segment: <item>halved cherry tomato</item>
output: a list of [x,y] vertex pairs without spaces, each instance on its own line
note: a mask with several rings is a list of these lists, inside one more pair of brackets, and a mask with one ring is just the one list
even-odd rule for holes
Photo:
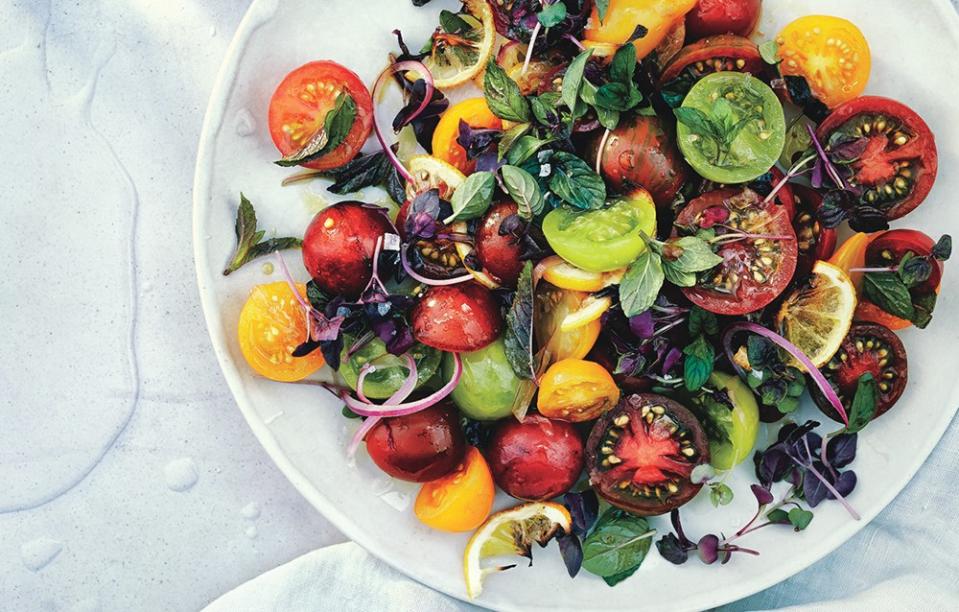
[[468,160],[466,151],[457,141],[459,134],[460,121],[464,121],[473,128],[496,129],[502,129],[502,120],[491,112],[483,97],[464,100],[454,105],[444,112],[433,134],[432,145],[433,156],[449,163],[464,173],[469,174],[475,170],[476,165],[475,160]]
[[502,285],[514,288],[525,263],[521,260],[522,246],[518,237],[508,233],[501,233],[500,229],[503,221],[517,213],[519,207],[513,202],[507,201],[493,205],[477,228],[475,234],[476,255],[483,269]]
[[451,402],[444,401],[417,412],[401,416],[382,418],[365,437],[366,447],[371,459],[384,472],[397,479],[412,482],[426,482],[435,480],[451,473],[463,459],[466,449],[465,437],[460,424],[457,411]]
[[659,87],[663,92],[664,98],[674,106],[678,106],[689,89],[701,78],[715,72],[723,72],[734,71],[760,75],[766,72],[768,68],[761,56],[757,45],[745,37],[729,34],[706,38],[685,47],[675,55],[663,71],[659,81]]
[[[250,366],[259,374],[272,380],[287,382],[302,380],[322,367],[325,363],[321,351],[314,351],[303,357],[292,357],[293,350],[307,339],[305,311],[295,297],[288,283],[281,281],[254,287],[241,312],[238,325],[238,338],[242,354]],[[305,284],[297,284],[297,290],[305,300],[306,294]]]
[[782,293],[794,275],[797,262],[797,242],[788,211],[772,202],[765,205],[753,191],[727,188],[707,193],[690,202],[677,216],[676,226],[699,227],[707,209],[723,215],[729,213],[725,224],[750,235],[776,236],[781,238],[749,238],[724,244],[717,253],[724,258],[724,262],[712,270],[700,275],[696,286],[683,289],[683,293],[695,304],[709,311],[725,315],[740,315],[756,311],[766,306]]
[[538,411],[546,417],[575,422],[587,421],[597,418],[618,403],[620,396],[620,391],[609,372],[598,363],[579,359],[566,359],[553,363],[541,379],[537,407]]
[[333,150],[319,158],[301,165],[308,168],[319,170],[333,169],[343,165],[357,154],[371,133],[373,122],[373,105],[370,92],[355,73],[337,63],[325,60],[308,63],[289,73],[278,86],[270,101],[268,122],[271,138],[281,154],[285,156],[300,150],[324,125],[327,113],[334,108],[338,95],[345,93],[352,97],[356,107],[356,116],[352,127],[344,141]]
[[696,4],[696,0],[610,0],[604,19],[600,19],[595,2],[585,33],[586,42],[624,44],[633,36],[638,26],[643,26],[647,31],[646,35],[633,41],[639,59],[648,56],[667,37],[676,25]]
[[478,350],[495,341],[502,329],[503,321],[499,307],[488,289],[474,282],[470,281],[453,285],[431,287],[418,302],[412,313],[413,337],[428,346],[451,352],[466,352]]
[[925,121],[909,107],[892,99],[876,96],[864,96],[843,104],[834,110],[818,128],[817,135],[828,151],[842,143],[867,138],[868,142],[862,155],[851,164],[856,173],[850,181],[853,187],[861,187],[862,193],[858,202],[883,210],[889,220],[900,218],[921,204],[933,186],[938,172],[938,154],[934,136]]
[[425,483],[418,494],[414,506],[414,513],[421,522],[434,529],[453,532],[471,531],[477,528],[486,520],[491,510],[495,494],[495,486],[490,469],[483,455],[474,447],[469,447],[463,460],[452,472],[437,480]]
[[761,11],[761,0],[699,0],[697,6],[687,14],[686,19],[687,35],[690,40],[696,40],[709,36],[730,33],[745,37],[750,35],[756,27]]
[[816,190],[800,185],[792,185],[794,200],[796,204],[796,211],[793,217],[793,225],[797,235],[798,245],[798,252],[797,277],[801,277],[809,273],[817,260],[827,260],[832,256],[836,246],[837,238],[836,230],[822,226],[815,215],[822,203],[823,197]]
[[582,359],[591,351],[602,329],[601,320],[596,320],[583,326],[565,332],[560,329],[562,322],[570,313],[578,311],[589,297],[589,293],[560,289],[542,280],[537,286],[534,304],[534,334],[537,346],[546,348],[552,360],[557,361],[570,358],[575,359]]
[[800,76],[805,78],[814,96],[831,109],[860,95],[865,88],[869,79],[871,64],[870,48],[864,36],[857,26],[848,20],[838,17],[818,15],[808,15],[793,21],[782,30],[776,40],[779,46],[780,70],[784,76]]

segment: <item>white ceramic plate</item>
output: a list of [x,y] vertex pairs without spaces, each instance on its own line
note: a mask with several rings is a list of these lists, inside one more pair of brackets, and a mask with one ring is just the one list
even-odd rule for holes
[[[232,42],[209,104],[198,155],[194,199],[195,254],[200,291],[212,342],[229,385],[245,418],[272,458],[303,495],[350,538],[411,577],[456,597],[465,598],[461,566],[466,537],[429,531],[413,517],[411,506],[417,488],[382,476],[361,450],[356,465],[347,465],[343,450],[356,423],[340,416],[340,403],[318,388],[274,383],[252,376],[239,351],[234,335],[240,307],[253,284],[277,280],[256,263],[227,278],[220,273],[234,245],[233,222],[240,191],[256,205],[261,227],[282,235],[300,235],[315,212],[332,198],[321,181],[282,189],[279,181],[290,172],[270,163],[278,157],[265,127],[269,96],[285,73],[306,62],[326,57],[350,67],[371,84],[395,44],[390,32],[399,26],[415,46],[432,31],[439,8],[455,8],[453,0],[437,0],[416,10],[408,0],[254,1]],[[837,548],[880,512],[909,481],[939,440],[959,403],[959,324],[959,275],[952,269],[946,276],[935,320],[927,331],[906,330],[902,335],[910,357],[910,384],[898,406],[864,433],[855,467],[860,481],[850,500],[864,517],[857,523],[836,503],[821,504],[810,528],[799,535],[788,529],[764,529],[742,542],[763,552],[759,558],[740,556],[722,569],[693,562],[681,567],[671,566],[653,552],[636,575],[614,589],[586,574],[569,581],[555,545],[535,552],[535,564],[489,578],[480,604],[499,609],[624,609],[687,610],[707,608],[742,598],[784,580]],[[903,3],[899,0],[768,0],[760,30],[771,36],[793,18],[814,13],[836,14],[855,20],[872,45],[874,69],[867,92],[900,99],[921,113],[937,136],[940,158],[939,179],[927,203],[894,226],[920,228],[933,235],[959,230],[959,209],[952,200],[959,191],[959,128],[953,107],[959,75],[959,20],[947,0]],[[733,505],[714,511],[702,495],[683,510],[688,532],[734,531],[755,509],[748,487],[753,470],[743,465],[729,482],[738,494]],[[307,278],[295,252],[286,255],[298,278]],[[380,201],[384,195],[368,189],[367,200]],[[668,520],[655,519],[654,525],[668,531]],[[499,498],[498,507],[510,506],[510,500]],[[808,406],[803,416],[818,417]]]

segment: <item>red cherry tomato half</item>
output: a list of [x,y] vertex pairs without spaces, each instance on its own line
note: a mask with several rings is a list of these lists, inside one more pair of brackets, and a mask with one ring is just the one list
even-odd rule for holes
[[855,174],[851,180],[852,186],[862,188],[860,203],[882,209],[889,220],[900,218],[917,207],[925,200],[935,181],[938,170],[938,154],[934,136],[925,121],[912,109],[892,99],[876,96],[863,96],[839,105],[818,128],[817,136],[829,152],[835,144],[865,138],[868,142],[864,152],[852,164]]
[[760,75],[767,71],[767,66],[761,56],[757,45],[748,39],[740,36],[726,34],[703,39],[685,47],[673,58],[663,71],[659,81],[660,88],[667,87],[674,81],[681,78],[688,81],[685,85],[685,92],[700,78],[715,72],[734,71]]
[[412,314],[413,336],[427,346],[450,352],[468,352],[478,350],[492,343],[499,335],[503,325],[500,309],[490,291],[477,283],[470,281],[454,285],[430,287],[414,308]]
[[522,248],[519,239],[515,236],[508,233],[500,234],[500,227],[505,219],[517,213],[518,207],[514,202],[503,202],[495,205],[490,209],[477,229],[475,237],[476,253],[480,263],[500,284],[511,287],[515,286],[523,267],[524,263],[520,258]]
[[716,214],[729,217],[724,224],[750,235],[774,236],[778,238],[749,238],[724,244],[718,253],[725,261],[708,273],[701,274],[695,287],[683,288],[683,292],[690,301],[706,310],[723,315],[740,315],[756,311],[766,306],[782,293],[794,275],[797,263],[797,242],[788,209],[773,202],[766,204],[752,191],[726,188],[707,193],[690,202],[677,216],[676,225],[686,227],[701,227],[704,220]]
[[837,241],[837,233],[835,229],[826,228],[819,223],[816,214],[822,203],[823,197],[816,191],[808,187],[800,185],[792,185],[796,211],[793,217],[793,224],[797,237],[798,255],[797,276],[803,276],[809,273],[817,260],[828,260],[832,255],[835,249]]
[[372,273],[372,261],[377,240],[385,234],[394,232],[393,226],[382,209],[357,202],[341,202],[319,212],[308,227],[304,236],[302,249],[304,266],[321,289],[329,294],[356,298],[369,283]]
[[[866,267],[872,267],[895,266],[908,251],[918,256],[927,256],[931,255],[935,242],[932,238],[920,231],[908,229],[896,229],[883,232],[871,240],[866,248],[865,257]],[[941,282],[943,267],[943,262],[934,259],[934,265],[929,279],[923,283],[912,289],[917,292],[926,293],[936,291]]]
[[759,19],[762,5],[760,0],[699,0],[697,5],[686,17],[687,40],[696,40],[710,36],[730,33],[745,37],[749,36],[754,30]]
[[442,403],[409,415],[384,418],[368,433],[365,440],[368,452],[375,464],[392,477],[413,482],[426,482],[438,479],[454,470],[463,459],[466,449],[465,438],[458,420],[457,413],[450,403]]
[[498,486],[513,497],[526,500],[547,500],[566,492],[575,484],[583,468],[584,454],[584,445],[574,425],[565,421],[551,420],[538,415],[529,415],[521,422],[511,419],[505,421],[498,427],[490,441],[487,455],[494,479]]
[[300,150],[324,125],[327,113],[334,107],[338,96],[344,92],[352,97],[356,107],[356,116],[352,127],[343,142],[327,154],[302,166],[318,170],[332,169],[343,165],[357,154],[371,133],[373,121],[373,105],[370,93],[358,76],[348,69],[332,61],[316,61],[304,65],[289,73],[278,86],[270,101],[268,122],[271,138],[281,154],[285,156]]

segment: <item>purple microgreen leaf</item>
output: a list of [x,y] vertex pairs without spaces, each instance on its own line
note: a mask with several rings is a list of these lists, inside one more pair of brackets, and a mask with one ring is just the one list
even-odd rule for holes
[[773,502],[775,498],[767,488],[756,484],[751,485],[751,489],[759,505],[764,506]]
[[672,347],[668,352],[663,359],[662,374],[667,375],[680,361],[682,357],[682,351],[676,347]]
[[849,464],[855,459],[857,450],[857,434],[842,434],[828,440],[826,455],[830,465],[834,468],[842,468]]
[[706,564],[710,565],[716,562],[718,558],[719,546],[720,541],[717,535],[711,534],[707,534],[700,539],[697,545],[697,552],[701,561]]
[[585,537],[598,518],[599,508],[598,498],[594,490],[591,488],[581,492],[569,492],[564,497],[564,504],[569,511],[572,519],[572,527],[573,533],[581,537]]
[[642,340],[647,340],[653,337],[655,328],[653,315],[651,309],[629,318],[629,327],[634,336]]
[[674,533],[669,533],[656,542],[656,546],[661,556],[666,560],[676,565],[683,565],[688,559],[688,551]]
[[[848,496],[854,490],[857,483],[857,477],[854,471],[849,470],[844,472],[840,473],[834,484],[835,490],[837,492],[844,497]],[[829,498],[832,499],[837,499],[830,491]]]

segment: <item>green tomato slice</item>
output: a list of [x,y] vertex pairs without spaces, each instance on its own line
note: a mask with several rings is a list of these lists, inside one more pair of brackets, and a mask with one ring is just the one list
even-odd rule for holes
[[636,260],[646,247],[641,232],[651,237],[655,235],[656,225],[656,209],[652,198],[647,191],[640,189],[627,196],[612,201],[606,209],[583,211],[564,206],[553,210],[543,220],[542,229],[549,244],[558,255],[571,264],[590,272],[606,272],[624,268]]
[[725,434],[721,440],[710,435],[710,449],[711,465],[718,470],[730,470],[750,456],[757,440],[759,424],[759,411],[755,396],[750,389],[739,377],[718,371],[712,373],[709,380],[709,386],[713,389],[726,392],[733,405],[733,409],[721,419],[713,419],[713,423],[723,428]]
[[693,109],[684,113],[678,110],[677,140],[684,157],[697,173],[709,180],[724,184],[735,184],[748,182],[766,173],[779,159],[785,145],[786,125],[782,104],[769,86],[752,76],[736,72],[719,72],[703,78],[692,88],[682,104],[682,109]]
[[[472,352],[460,354],[463,365],[463,373],[459,383],[452,393],[452,399],[463,414],[475,420],[495,420],[510,416],[515,397],[521,382],[514,372],[507,358],[504,341],[500,338],[486,347]],[[446,354],[443,361],[444,378],[452,375],[454,364],[452,354]]]
[[[344,347],[341,353],[341,364],[338,372],[350,387],[356,390],[360,370],[367,363],[373,363],[375,370],[369,373],[364,380],[363,391],[369,399],[386,399],[398,391],[410,374],[404,358],[387,353],[385,342],[375,337],[348,358],[347,351],[355,339],[349,336],[344,336]],[[439,368],[442,355],[441,351],[416,343],[409,352],[417,366],[417,388],[433,377]]]

